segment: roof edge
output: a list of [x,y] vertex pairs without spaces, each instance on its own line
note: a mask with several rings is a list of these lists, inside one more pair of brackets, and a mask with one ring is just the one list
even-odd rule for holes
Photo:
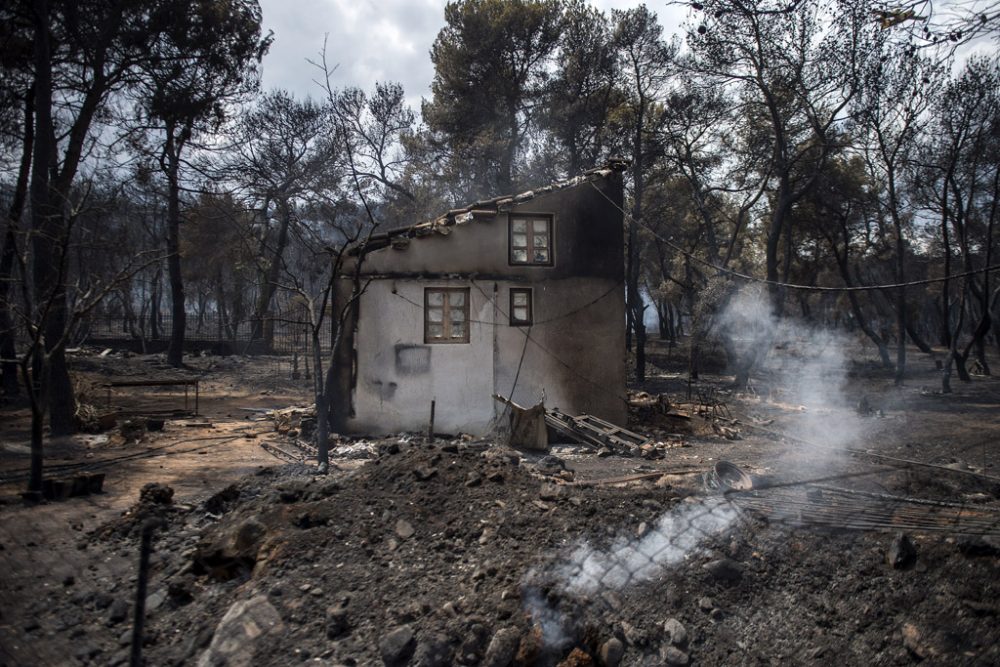
[[627,158],[612,157],[603,165],[585,171],[573,177],[553,182],[547,185],[512,195],[501,195],[490,199],[480,200],[466,207],[453,209],[434,219],[385,231],[371,236],[349,249],[349,254],[354,255],[376,251],[392,246],[401,249],[408,245],[408,239],[430,235],[436,232],[444,234],[450,233],[450,227],[469,223],[476,219],[491,218],[520,204],[540,196],[588,183],[600,178],[605,178],[614,173],[624,173],[632,164]]

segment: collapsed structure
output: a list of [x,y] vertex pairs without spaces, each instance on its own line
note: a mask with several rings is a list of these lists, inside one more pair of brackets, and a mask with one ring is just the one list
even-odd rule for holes
[[[430,221],[373,235],[355,256],[365,288],[357,302],[339,348],[337,405],[331,406],[339,429],[350,432],[385,433],[426,429],[434,401],[436,431],[481,434],[491,431],[504,407],[492,398],[495,393],[527,406],[541,402],[571,414],[587,413],[620,424],[626,419],[625,382],[623,231],[623,161],[617,160],[570,179],[515,195],[483,200]],[[341,299],[350,291],[346,284],[341,286]]]

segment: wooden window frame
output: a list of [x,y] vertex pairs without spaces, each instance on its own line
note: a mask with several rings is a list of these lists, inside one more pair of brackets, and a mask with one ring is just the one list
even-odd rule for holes
[[[533,288],[509,288],[509,322],[511,326],[531,326],[533,323]],[[527,298],[527,319],[520,319],[515,316],[515,304],[514,302],[516,294],[526,294]]]
[[[508,219],[508,261],[511,266],[537,266],[550,267],[554,265],[554,216],[550,214],[521,214],[517,215],[511,214]],[[535,232],[533,223],[541,219],[547,223],[547,231],[548,243],[546,247],[548,251],[548,261],[543,262],[533,261],[531,251],[534,247]],[[528,257],[527,261],[514,261],[514,221],[523,219],[528,222],[526,229],[526,238]]]
[[[470,333],[471,325],[469,320],[470,310],[470,287],[424,287],[424,309],[423,314],[424,344],[466,344],[470,342]],[[450,312],[452,307],[448,295],[452,293],[462,293],[464,297],[464,303],[462,307],[465,325],[464,336],[460,337],[453,337],[449,336],[452,323]],[[442,329],[443,335],[439,337],[431,337],[428,330],[430,322],[428,315],[429,311],[437,306],[431,306],[429,302],[431,293],[441,293],[445,296],[442,301]]]

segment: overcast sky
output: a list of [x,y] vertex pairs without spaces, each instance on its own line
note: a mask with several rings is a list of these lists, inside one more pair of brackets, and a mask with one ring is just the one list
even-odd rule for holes
[[[370,91],[375,81],[397,81],[402,83],[412,104],[418,105],[421,97],[429,97],[433,71],[429,51],[443,23],[445,0],[260,0],[263,13],[264,30],[274,30],[274,41],[263,65],[263,89],[284,88],[301,97],[308,95],[319,98],[320,92],[314,81],[319,73],[306,59],[317,60],[325,35],[328,35],[327,61],[331,64],[340,64],[333,81],[336,87],[357,86]],[[649,6],[658,13],[666,36],[678,31],[684,13],[679,8],[653,1]],[[636,6],[638,0],[595,0],[591,3],[605,11]]]

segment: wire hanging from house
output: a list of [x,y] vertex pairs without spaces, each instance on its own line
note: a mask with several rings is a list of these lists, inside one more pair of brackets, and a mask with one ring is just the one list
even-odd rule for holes
[[592,183],[589,184],[625,216],[626,224],[637,224],[653,235],[657,239],[686,257],[717,272],[747,281],[790,289],[815,292],[855,292],[896,289],[938,283],[990,272],[1000,270],[1000,264],[995,264],[977,269],[947,276],[899,283],[856,286],[816,286],[788,283],[753,276],[720,266],[698,256],[665,238],[642,220],[633,220],[631,215]]

